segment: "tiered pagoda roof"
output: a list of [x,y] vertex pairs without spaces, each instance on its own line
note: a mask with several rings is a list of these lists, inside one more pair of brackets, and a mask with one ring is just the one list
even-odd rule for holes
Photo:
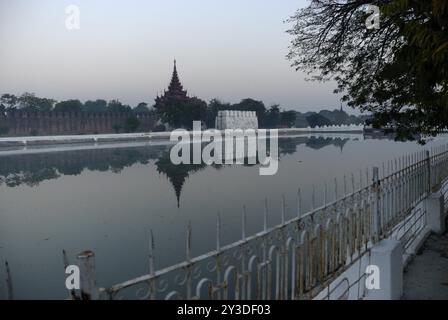
[[187,91],[182,89],[184,88],[183,87],[179,79],[178,73],[177,71],[176,60],[174,60],[174,66],[171,80],[167,90],[165,90],[163,95],[159,97],[160,96],[157,96],[156,101],[156,103],[165,101],[165,100],[169,99],[184,100],[188,100],[189,98],[187,95]]

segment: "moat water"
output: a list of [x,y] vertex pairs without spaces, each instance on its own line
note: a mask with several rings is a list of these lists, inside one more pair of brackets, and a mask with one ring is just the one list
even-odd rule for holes
[[17,154],[0,151],[0,300],[6,297],[4,260],[10,264],[15,299],[60,299],[68,296],[62,259],[62,249],[66,250],[71,263],[76,263],[76,254],[87,249],[95,251],[98,284],[105,287],[149,273],[148,253],[150,229],[154,232],[156,265],[157,269],[182,261],[185,256],[186,229],[190,220],[193,229],[192,244],[193,255],[198,255],[214,249],[217,211],[221,213],[223,245],[240,239],[241,232],[241,214],[243,205],[247,207],[247,233],[252,234],[262,229],[264,198],[267,197],[270,211],[269,224],[274,225],[280,222],[281,199],[284,194],[286,201],[286,219],[297,215],[297,189],[302,188],[304,210],[309,209],[313,185],[316,191],[316,204],[322,204],[324,184],[328,183],[328,198],[332,201],[334,177],[339,180],[339,190],[343,190],[343,177],[347,174],[348,190],[351,191],[351,173],[355,173],[355,184],[366,183],[366,170],[370,180],[373,166],[406,154],[446,142],[446,137],[435,138],[423,147],[414,142],[397,142],[386,139],[369,139],[360,134],[344,135],[284,137],[279,140],[280,161],[277,174],[272,176],[259,176],[259,165],[237,165],[209,166],[205,165],[173,166],[168,155],[173,145],[163,144],[92,148],[54,151],[30,150]]

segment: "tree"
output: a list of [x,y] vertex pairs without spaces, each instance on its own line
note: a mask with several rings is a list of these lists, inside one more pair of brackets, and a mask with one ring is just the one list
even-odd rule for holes
[[277,105],[272,105],[268,111],[266,113],[265,118],[264,116],[265,120],[264,126],[267,128],[276,128],[279,126],[280,122],[280,110],[279,105],[275,104]]
[[294,111],[285,111],[280,113],[280,122],[282,126],[285,126],[289,128],[293,127],[295,125],[296,117],[296,112]]
[[328,126],[332,124],[330,120],[323,116],[319,114],[314,113],[307,117],[306,119],[309,125],[309,126],[313,128],[317,126],[321,127],[324,126]]
[[107,107],[107,111],[112,112],[122,113],[123,112],[129,112],[133,110],[129,107],[130,106],[124,105],[118,100],[113,100],[109,102]]
[[168,98],[164,101],[159,103],[154,106],[163,122],[166,123],[175,128],[179,128],[192,129],[193,121],[205,121],[206,117],[207,106],[206,102],[200,99],[196,98],[190,98],[187,100],[181,100],[173,98]]
[[[436,134],[440,130],[448,128],[448,7],[446,0],[419,1],[399,0],[313,0],[309,6],[298,11],[289,21],[295,24],[289,32],[293,37],[289,58],[296,69],[300,69],[312,74],[312,79],[321,80],[334,79],[337,83],[336,93],[343,93],[342,101],[347,101],[349,106],[373,113],[373,122],[377,126],[395,122],[400,137],[410,137],[416,133]],[[366,29],[366,21],[371,13],[367,11],[368,3],[380,7],[381,19],[378,29]]]
[[40,98],[38,104],[38,109],[39,111],[43,111],[47,112],[52,111],[54,105],[56,101],[52,99],[42,98]]
[[295,126],[299,128],[304,128],[309,126],[308,121],[305,119],[312,113],[308,112],[304,113],[298,112],[296,112],[296,117]]
[[10,94],[3,94],[0,98],[0,102],[5,108],[9,108],[10,109],[15,108],[18,102],[18,98],[14,95]]
[[137,105],[137,106],[133,111],[137,113],[143,113],[148,112],[150,111],[148,107],[148,104],[144,102],[142,102]]
[[140,125],[140,121],[136,116],[132,116],[128,118],[127,118],[123,127],[124,129],[127,133],[134,132],[137,130]]
[[83,104],[78,100],[69,100],[65,101],[62,101],[56,104],[54,110],[54,111],[59,112],[81,112],[83,108]]
[[95,100],[97,101],[92,101],[90,100],[85,102],[85,103],[82,109],[85,112],[106,112],[107,110],[107,104],[106,100],[100,99]]
[[264,120],[266,109],[264,104],[262,101],[258,101],[250,98],[246,98],[246,99],[241,100],[241,102],[237,104],[232,105],[231,109],[235,110],[246,111],[255,111],[259,120],[260,124],[264,124]]
[[319,114],[325,117],[330,120],[333,124],[340,125],[349,124],[349,116],[345,111],[341,110],[334,109],[333,111],[327,110],[323,110],[319,111]]
[[113,124],[113,125],[112,127],[115,133],[119,133],[122,128],[122,125],[118,124]]
[[230,110],[232,106],[231,105],[230,103],[224,103],[220,101],[221,100],[215,98],[210,101],[207,108],[205,121],[208,128],[214,128],[215,126],[215,120],[219,111],[226,110]]
[[51,111],[55,102],[53,99],[41,98],[38,97],[33,93],[24,92],[18,99],[17,97],[17,102],[20,109],[24,111],[28,111],[32,112],[37,111]]
[[5,126],[0,126],[0,136],[5,135],[9,132],[9,128]]
[[334,123],[340,125],[345,124],[349,124],[350,120],[348,115],[345,111],[341,110],[335,110],[333,111],[334,117]]

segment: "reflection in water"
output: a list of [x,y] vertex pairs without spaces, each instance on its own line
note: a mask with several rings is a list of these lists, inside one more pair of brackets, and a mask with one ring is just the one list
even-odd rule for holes
[[[33,187],[47,180],[57,179],[62,176],[75,176],[81,174],[84,170],[119,173],[125,168],[137,164],[148,164],[150,160],[154,160],[158,172],[166,176],[173,187],[176,197],[178,206],[179,206],[183,186],[190,175],[205,168],[206,163],[187,165],[183,164],[179,165],[172,164],[170,160],[170,144],[161,146],[141,147],[127,147],[111,149],[95,149],[28,154],[2,156],[0,163],[0,184],[9,187],[16,187],[22,185]],[[317,150],[327,146],[332,145],[340,148],[342,152],[344,146],[349,140],[348,138],[302,137],[280,137],[279,142],[279,149],[280,161],[282,155],[294,154],[299,144]],[[213,165],[212,167],[218,170],[223,165]]]
[[198,171],[203,169],[206,165],[205,163],[188,165],[183,164],[177,165],[173,165],[171,161],[169,152],[164,152],[162,156],[156,162],[157,171],[166,175],[173,187],[176,195],[177,201],[177,206],[180,207],[180,200],[182,188],[186,180],[190,174]]
[[120,173],[124,168],[129,167],[136,163],[147,164],[150,159],[157,159],[162,156],[166,146],[162,147],[156,147],[146,148],[100,149],[82,150],[35,154],[26,154],[0,157],[0,185],[4,184],[9,187],[15,187],[24,184],[28,186],[36,186],[40,183],[46,180],[56,179],[64,175],[75,176],[81,174],[83,170]]
[[279,154],[294,154],[297,150],[297,146],[302,144],[311,149],[318,150],[330,145],[332,145],[340,148],[342,153],[344,145],[351,139],[346,138],[334,137],[336,138],[330,137],[317,137],[311,136],[313,137],[305,137],[283,138],[279,139]]

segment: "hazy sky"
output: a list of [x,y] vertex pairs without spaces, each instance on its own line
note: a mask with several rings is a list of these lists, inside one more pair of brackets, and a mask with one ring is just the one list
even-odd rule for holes
[[[0,93],[12,93],[33,92],[40,96],[62,99],[77,98],[83,100],[101,98],[108,100],[116,98],[133,106],[142,101],[153,104],[156,94],[166,88],[171,77],[173,58],[177,59],[180,79],[190,95],[195,95],[207,101],[215,97],[227,102],[235,102],[247,97],[263,100],[267,104],[278,103],[284,108],[304,111],[340,106],[339,97],[331,93],[335,86],[331,83],[324,84],[304,81],[305,75],[295,71],[285,57],[288,52],[290,37],[285,31],[291,26],[284,21],[299,8],[305,6],[308,0],[147,0],[0,0]],[[65,26],[66,15],[65,8],[72,3],[80,8],[80,30],[68,30]]]

